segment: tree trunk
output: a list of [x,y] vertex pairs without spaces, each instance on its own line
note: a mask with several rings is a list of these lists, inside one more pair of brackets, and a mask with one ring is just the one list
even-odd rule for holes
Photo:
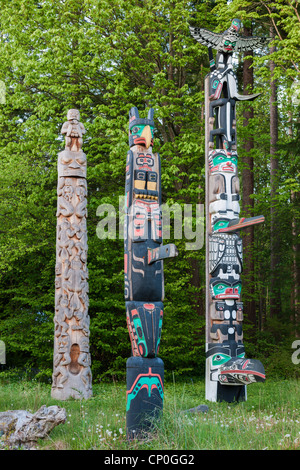
[[[279,166],[277,153],[278,131],[278,117],[277,94],[277,81],[274,77],[275,63],[271,59],[270,64],[271,79],[270,86],[271,91],[270,102],[270,167],[271,205],[270,209],[271,221],[270,235],[271,247],[271,253],[270,266],[271,270],[270,301],[270,317],[278,317],[281,309],[280,282],[280,234],[278,217],[277,212],[277,208],[278,202],[277,198]],[[270,32],[272,38],[275,37],[275,32],[273,27],[271,27]],[[272,53],[277,49],[274,45],[270,49],[270,53]]]
[[[300,274],[300,245],[298,241],[299,224],[294,216],[292,219],[292,277],[291,300],[291,321],[294,326],[294,333],[296,337],[299,337],[300,309],[299,296]],[[291,191],[291,200],[294,206],[299,205],[300,200],[299,196],[299,192]]]
[[[300,245],[298,241],[298,236],[299,230],[297,218],[293,210],[292,215],[291,223],[292,243],[292,263],[291,270],[292,274],[291,297],[291,309],[290,319],[291,323],[294,327],[293,331],[296,337],[299,337],[298,330],[300,314],[299,313],[299,291],[300,269],[299,259],[300,249]],[[288,133],[289,139],[293,140],[293,114],[291,110],[289,111],[288,128]],[[292,190],[291,193],[291,202],[294,207],[299,206],[299,192]],[[291,99],[289,102],[291,108]]]

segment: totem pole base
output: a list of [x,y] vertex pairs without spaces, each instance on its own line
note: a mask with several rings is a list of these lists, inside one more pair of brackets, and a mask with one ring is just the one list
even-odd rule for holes
[[58,387],[52,388],[51,393],[52,398],[64,401],[70,398],[79,399],[89,399],[92,395],[92,388],[84,388],[82,379],[80,375],[76,375],[70,374],[67,383],[64,387],[60,388]]
[[136,438],[141,439],[149,432],[153,429],[154,424],[162,413],[163,405],[164,363],[160,358],[145,358],[132,356],[127,361],[126,369],[127,371],[127,393],[126,416],[126,427],[127,439],[131,440]]
[[214,402],[227,402],[229,403],[247,401],[247,391],[246,386],[242,385],[233,385],[229,386],[227,385],[223,385],[217,381],[212,381],[206,380],[206,388],[205,397],[207,401]]
[[238,402],[242,402],[247,400],[247,393],[246,386],[237,385],[233,386],[228,386],[218,383],[217,388],[217,401],[220,402],[225,402],[229,403]]
[[234,402],[241,402],[247,400],[247,386],[253,383],[264,382],[266,378],[264,368],[261,362],[256,359],[249,359],[245,358],[244,346],[236,344],[232,343],[215,344],[211,343],[206,345],[207,350],[206,369],[206,384],[205,395],[207,400],[214,402],[218,402],[225,401],[229,403]]

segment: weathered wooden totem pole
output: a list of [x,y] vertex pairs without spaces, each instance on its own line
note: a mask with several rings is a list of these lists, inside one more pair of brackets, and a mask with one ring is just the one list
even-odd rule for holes
[[164,363],[158,356],[162,327],[164,290],[163,259],[176,256],[177,252],[175,245],[171,244],[163,246],[162,241],[161,186],[161,174],[160,155],[152,152],[154,124],[153,117],[154,112],[151,108],[146,119],[139,117],[138,109],[134,106],[129,113],[129,148],[126,165],[124,243],[125,295],[127,324],[131,343],[132,355],[127,361],[127,387],[126,420],[127,435],[129,439],[140,436],[143,432],[148,430],[163,407],[164,383]]
[[[206,399],[213,401],[237,401],[246,399],[246,384],[265,381],[265,371],[259,360],[246,359],[242,333],[243,307],[241,300],[241,276],[243,264],[243,255],[242,240],[239,235],[240,230],[250,225],[262,223],[265,217],[240,218],[238,166],[235,107],[238,100],[254,100],[260,94],[240,95],[237,90],[237,83],[232,64],[233,51],[245,51],[266,44],[267,38],[253,38],[240,37],[238,33],[241,25],[240,20],[234,19],[229,29],[220,34],[214,33],[198,27],[190,27],[191,34],[199,42],[209,48],[210,72],[205,81],[206,143],[206,324]],[[217,49],[216,64],[213,57],[212,49]]]
[[85,132],[84,126],[79,120],[79,111],[75,109],[70,109],[67,115],[67,121],[63,124],[61,132],[65,135],[65,149],[58,154],[57,220],[56,262],[54,336],[54,348],[52,397],[63,400],[70,397],[79,398],[89,398],[92,394],[92,379],[90,367],[91,363],[89,349],[89,325],[88,302],[87,237],[86,219],[87,215],[87,188],[86,175],[87,159],[82,150],[82,136]]

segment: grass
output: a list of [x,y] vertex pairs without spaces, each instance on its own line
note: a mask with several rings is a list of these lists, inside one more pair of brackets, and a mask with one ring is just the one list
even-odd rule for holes
[[[128,442],[125,433],[126,424],[125,415],[126,387],[124,383],[103,383],[93,386],[93,397],[88,400],[76,400],[72,399],[62,402],[51,398],[49,385],[26,381],[17,383],[0,381],[0,412],[12,409],[25,409],[33,413],[44,404],[48,406],[56,404],[66,409],[67,421],[53,429],[48,438],[39,441],[36,448],[44,450],[210,450],[300,450],[300,386],[298,380],[289,380],[277,381],[270,379],[263,384],[254,384],[247,387],[248,398],[246,402],[235,404],[205,402],[204,381],[194,381],[165,383],[165,395],[163,416],[145,440]],[[200,404],[207,404],[209,409],[207,413],[194,414],[185,411]]]

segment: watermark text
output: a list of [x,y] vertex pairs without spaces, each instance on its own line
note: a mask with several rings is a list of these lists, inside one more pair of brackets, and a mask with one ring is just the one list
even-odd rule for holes
[[177,203],[171,205],[145,202],[141,201],[139,203],[128,208],[127,214],[125,208],[125,196],[119,197],[119,206],[117,211],[113,204],[104,203],[98,206],[96,215],[101,218],[97,225],[96,232],[99,239],[122,239],[133,238],[134,230],[137,226],[143,228],[140,232],[143,240],[150,238],[155,239],[156,232],[153,227],[161,227],[162,240],[170,240],[172,232],[175,240],[185,240],[185,246],[186,250],[198,250],[202,248],[204,244],[204,204],[184,204],[183,206]]

